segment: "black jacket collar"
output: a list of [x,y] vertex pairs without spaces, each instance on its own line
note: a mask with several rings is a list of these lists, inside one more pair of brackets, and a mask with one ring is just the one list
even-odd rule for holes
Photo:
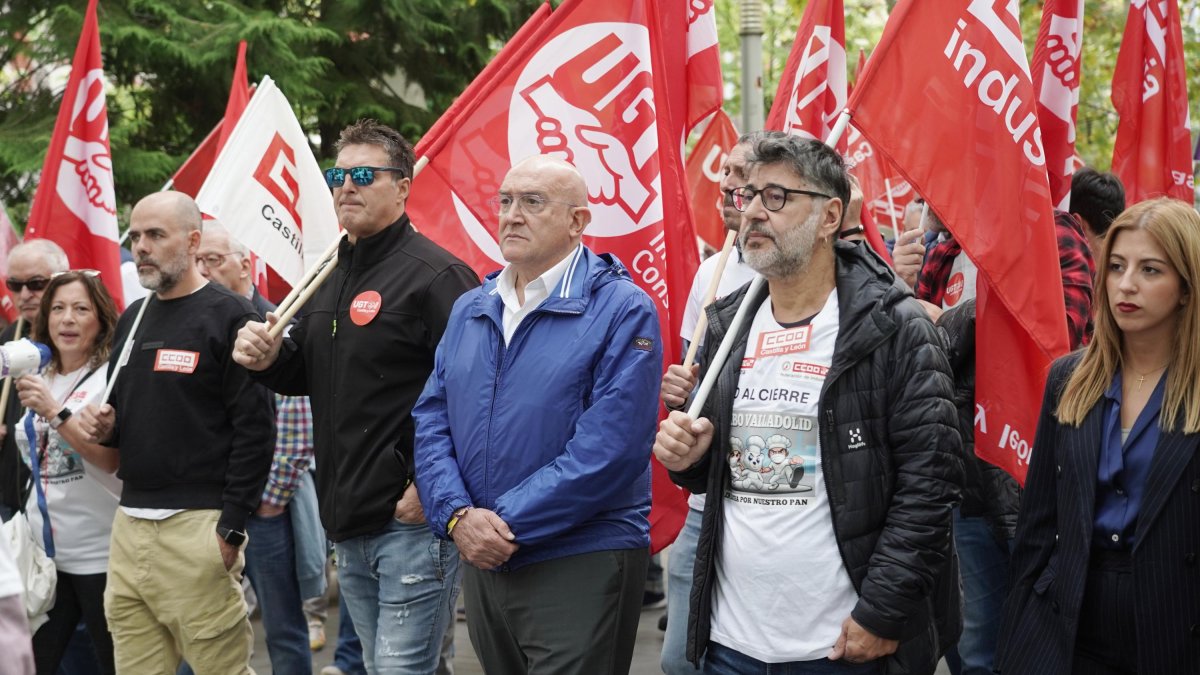
[[405,213],[396,221],[379,232],[371,236],[358,238],[356,243],[350,244],[348,237],[343,237],[339,247],[339,266],[358,268],[370,267],[382,260],[394,249],[403,245],[415,231]]

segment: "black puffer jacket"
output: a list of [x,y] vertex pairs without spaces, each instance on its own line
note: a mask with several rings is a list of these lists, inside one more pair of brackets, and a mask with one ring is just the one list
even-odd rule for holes
[[[844,564],[860,599],[852,614],[856,621],[877,636],[901,641],[898,651],[884,660],[887,675],[933,673],[941,655],[961,633],[961,604],[956,556],[951,534],[952,510],[958,499],[962,470],[960,442],[953,403],[950,370],[940,339],[928,317],[882,260],[861,246],[839,242],[835,246],[840,325],[833,360],[819,400],[820,444],[835,533]],[[721,495],[730,478],[726,461],[712,461],[714,451],[724,458],[728,451],[733,399],[750,325],[746,323],[701,414],[715,423],[714,449],[694,466],[671,477],[690,491]],[[716,559],[724,528],[722,499],[707,499],[695,562],[686,654],[694,664],[703,656],[709,637]],[[704,362],[709,364],[747,290],[743,289],[709,306]],[[751,315],[767,296],[765,287],[751,301]],[[865,447],[849,448],[851,432],[865,441]]]
[[1020,507],[1020,486],[1006,471],[975,456],[974,434],[976,353],[975,349],[976,301],[971,299],[944,313],[937,323],[947,343],[947,353],[953,373],[955,390],[954,395],[963,447],[964,475],[961,510],[963,517],[983,517],[993,536],[1004,545],[1014,537],[1018,512]]

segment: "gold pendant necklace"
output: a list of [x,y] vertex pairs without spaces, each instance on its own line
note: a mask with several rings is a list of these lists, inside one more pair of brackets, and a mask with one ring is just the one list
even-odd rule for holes
[[1133,370],[1133,374],[1138,376],[1138,382],[1137,393],[1140,393],[1147,377],[1152,374],[1159,372],[1166,368],[1169,364],[1169,362],[1161,366],[1145,373],[1138,373]]

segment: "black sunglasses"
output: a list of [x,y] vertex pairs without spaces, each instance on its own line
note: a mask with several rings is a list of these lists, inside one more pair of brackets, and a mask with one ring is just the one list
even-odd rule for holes
[[5,284],[8,289],[14,293],[20,293],[24,287],[28,287],[31,292],[40,292],[45,290],[51,279],[40,277],[34,277],[27,280],[22,280],[10,278],[6,280]]
[[328,187],[332,189],[343,187],[347,173],[348,173],[353,183],[361,187],[371,185],[375,179],[375,172],[384,171],[404,172],[406,170],[398,167],[385,167],[359,166],[350,168],[333,167],[325,170],[324,175]]

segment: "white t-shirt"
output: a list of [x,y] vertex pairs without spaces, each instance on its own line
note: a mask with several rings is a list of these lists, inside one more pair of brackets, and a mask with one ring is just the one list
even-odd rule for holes
[[15,596],[20,596],[24,590],[23,581],[8,544],[7,537],[0,536],[0,598]]
[[[97,574],[106,572],[112,523],[119,501],[121,482],[117,477],[90,464],[38,415],[34,416],[35,432],[45,447],[40,464],[41,484],[45,493],[56,553],[54,560],[58,569],[69,574]],[[44,376],[53,397],[75,412],[90,403],[99,404],[105,390],[107,369],[103,364],[91,376],[81,381],[91,368],[86,366],[73,372]],[[37,502],[37,491],[31,487],[26,507],[31,529],[40,544],[43,522]],[[23,417],[16,427],[16,441],[25,463],[29,464],[29,443]]]
[[960,252],[954,259],[943,296],[942,309],[947,310],[976,296],[976,288],[977,268],[964,251]]
[[825,659],[839,637],[842,624],[856,604],[857,596],[837,546],[821,460],[818,417],[820,392],[833,357],[838,330],[839,311],[835,289],[810,324],[784,329],[774,318],[768,297],[754,318],[732,411],[731,450],[726,460],[731,468],[731,480],[723,495],[725,526],[717,560],[711,636],[714,641],[764,662],[773,663]]
[[[690,341],[702,311],[704,298],[719,261],[719,255],[712,255],[700,264],[690,289],[681,325],[680,336],[684,341]],[[735,249],[731,253],[718,285],[714,301],[731,293],[753,280],[756,274],[754,270],[742,261],[739,252]],[[704,494],[694,494],[689,497],[689,508],[700,511],[704,509],[705,499]],[[698,342],[703,345],[703,335]]]

